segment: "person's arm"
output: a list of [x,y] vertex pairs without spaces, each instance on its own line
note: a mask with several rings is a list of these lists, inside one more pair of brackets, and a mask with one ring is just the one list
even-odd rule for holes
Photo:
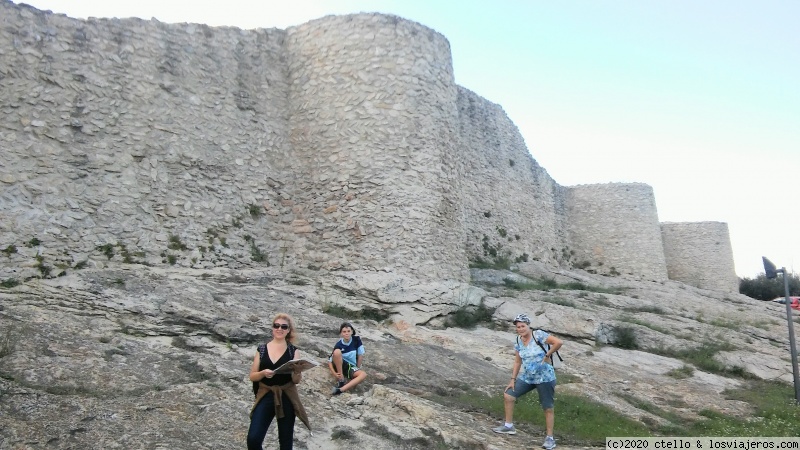
[[520,356],[518,350],[515,354],[515,359],[512,370],[512,377],[509,383],[505,389],[510,389],[513,391],[514,386],[520,370],[522,364],[522,360]]
[[357,359],[356,364],[358,368],[362,368],[363,361],[365,353],[365,350],[363,344],[359,337],[359,346],[357,349]]
[[545,355],[544,359],[546,360],[551,359],[553,354],[561,348],[563,341],[550,334],[545,340],[545,344],[549,345],[549,351]]
[[273,370],[265,369],[259,372],[260,361],[260,357],[259,353],[256,353],[253,363],[252,362],[249,378],[252,382],[257,382],[264,378],[271,378],[273,375]]

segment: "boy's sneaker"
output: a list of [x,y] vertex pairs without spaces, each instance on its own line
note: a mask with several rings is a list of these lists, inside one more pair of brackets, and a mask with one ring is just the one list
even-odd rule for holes
[[337,388],[340,388],[346,385],[347,383],[347,381],[345,380],[340,380],[342,381],[338,381],[336,385]]
[[516,431],[514,426],[508,427],[504,425],[491,429],[496,433],[507,434],[511,435],[516,434]]
[[337,386],[335,387],[334,387],[331,393],[331,395],[338,395],[342,394],[342,393],[341,389]]
[[542,445],[543,448],[547,450],[551,450],[555,448],[556,444],[554,438],[551,436],[547,436],[544,441]]

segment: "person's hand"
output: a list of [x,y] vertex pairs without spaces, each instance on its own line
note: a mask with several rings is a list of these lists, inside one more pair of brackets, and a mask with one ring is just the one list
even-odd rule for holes
[[551,357],[549,357],[545,355],[543,358],[543,362],[550,364],[551,362]]
[[338,381],[344,378],[341,372],[335,372],[335,374],[334,374]]
[[275,372],[269,369],[265,369],[261,371],[261,374],[266,378],[272,378]]
[[504,390],[504,392],[505,392],[510,389],[513,393],[514,390],[515,380],[512,379],[509,383]]

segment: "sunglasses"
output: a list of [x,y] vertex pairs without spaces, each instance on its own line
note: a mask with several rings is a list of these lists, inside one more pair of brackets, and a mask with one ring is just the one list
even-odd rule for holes
[[274,323],[272,325],[273,329],[278,329],[287,330],[289,329],[289,325],[288,324],[284,324]]

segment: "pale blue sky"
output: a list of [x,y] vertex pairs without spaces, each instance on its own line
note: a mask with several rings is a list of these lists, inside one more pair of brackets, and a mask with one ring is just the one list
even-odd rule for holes
[[201,1],[167,0],[28,0],[35,7],[75,17],[154,17],[163,22],[192,22],[249,28],[288,27],[329,14],[363,12],[391,13],[427,25],[447,37],[451,45],[456,82],[504,108],[520,130],[533,157],[562,185],[613,182],[644,182],[654,187],[660,221],[723,221],[729,224],[737,275],[752,277],[763,271],[760,257],[766,255],[779,266],[800,272],[800,26],[800,1],[792,0],[651,0],[578,1],[566,2],[524,0],[384,0],[276,1],[254,0]]

